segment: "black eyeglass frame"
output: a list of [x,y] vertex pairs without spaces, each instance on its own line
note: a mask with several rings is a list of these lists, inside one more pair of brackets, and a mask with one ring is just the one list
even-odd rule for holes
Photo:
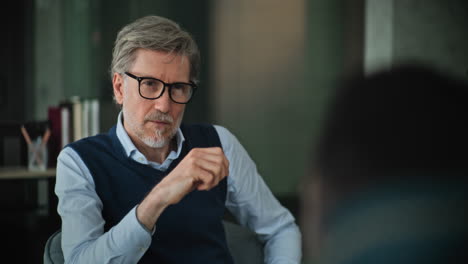
[[[175,103],[180,104],[186,104],[190,102],[198,87],[194,82],[187,83],[183,82],[167,83],[159,79],[151,77],[140,77],[132,74],[128,72],[124,72],[126,75],[138,81],[138,88],[139,94],[142,98],[150,100],[155,100],[159,98],[164,94],[166,87],[168,87],[168,91],[170,99]],[[140,87],[141,85],[141,81],[146,80],[148,80],[147,79],[161,82],[163,84],[163,88],[159,96],[153,98],[151,97],[146,97],[142,95]],[[182,84],[192,86],[192,90],[191,95],[187,102],[183,102],[185,103],[175,101],[172,97],[171,90],[173,86],[178,84]]]

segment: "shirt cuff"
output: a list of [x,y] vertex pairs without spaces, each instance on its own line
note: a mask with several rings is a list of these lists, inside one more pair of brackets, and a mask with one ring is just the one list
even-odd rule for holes
[[146,226],[141,223],[137,216],[137,209],[139,205],[139,204],[133,209],[135,212],[135,218],[138,223],[139,223],[142,228],[152,236],[155,232],[155,225],[152,230],[149,230]]
[[126,241],[120,244],[125,246],[119,249],[123,252],[129,251],[134,252],[144,253],[148,249],[151,244],[152,238],[152,233],[145,228],[138,220],[136,216],[136,205],[121,221],[120,223],[113,228],[113,237],[116,238],[118,237],[120,241]]

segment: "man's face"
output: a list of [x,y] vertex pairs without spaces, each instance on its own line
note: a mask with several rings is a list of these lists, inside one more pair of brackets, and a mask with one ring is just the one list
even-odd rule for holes
[[[185,108],[185,104],[178,104],[172,101],[169,96],[168,86],[162,96],[154,100],[150,100],[140,97],[138,89],[138,81],[127,76],[123,76],[119,74],[115,74],[113,79],[114,93],[117,102],[122,105],[124,127],[134,143],[138,146],[142,143],[153,148],[159,148],[167,146],[177,131],[182,120]],[[187,57],[176,56],[166,53],[141,49],[136,51],[136,59],[134,64],[128,72],[139,77],[151,77],[159,79],[167,83],[182,82],[189,82],[189,62]]]

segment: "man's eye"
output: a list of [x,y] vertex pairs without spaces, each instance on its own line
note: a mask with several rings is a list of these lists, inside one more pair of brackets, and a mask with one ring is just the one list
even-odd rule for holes
[[156,86],[158,82],[154,80],[145,80],[141,82],[143,83],[142,84],[146,86]]
[[185,86],[185,84],[176,83],[172,85],[173,90],[174,89],[178,89],[180,90],[185,89],[186,84]]

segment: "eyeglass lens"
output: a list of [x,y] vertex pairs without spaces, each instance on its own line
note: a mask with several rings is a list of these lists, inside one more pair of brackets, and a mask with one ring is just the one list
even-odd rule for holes
[[[151,99],[157,98],[161,96],[164,89],[164,83],[158,80],[154,79],[143,79],[140,83],[140,92],[143,97]],[[168,86],[170,94],[171,99],[179,103],[185,103],[189,101],[191,97],[193,92],[193,88],[191,85],[182,83],[175,83]]]

